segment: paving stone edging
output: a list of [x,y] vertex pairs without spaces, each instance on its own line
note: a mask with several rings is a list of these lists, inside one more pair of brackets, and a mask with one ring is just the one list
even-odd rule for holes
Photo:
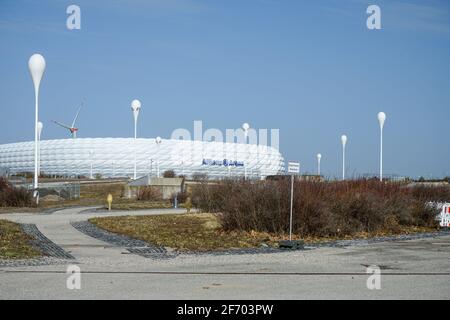
[[154,245],[141,240],[114,233],[100,228],[88,221],[80,221],[78,222],[71,222],[72,226],[79,231],[89,236],[108,243],[115,246],[125,247],[129,252],[135,254],[148,258],[174,258],[180,254],[195,255],[235,255],[256,254],[273,253],[286,252],[286,250],[268,247],[236,249],[232,249],[213,251],[206,251],[202,252],[198,251],[188,251],[184,252],[174,251],[169,252],[166,248]]
[[75,258],[64,250],[64,249],[57,245],[49,239],[43,234],[41,233],[35,224],[21,224],[22,230],[32,238],[30,241],[33,247],[44,253],[44,255],[55,258],[73,260]]
[[71,222],[72,226],[79,231],[91,237],[105,242],[118,247],[125,247],[130,252],[148,258],[170,258],[176,256],[176,253],[169,252],[163,247],[153,245],[141,240],[132,238],[107,231],[96,226],[88,221],[78,221],[76,222]]
[[0,267],[15,267],[36,266],[60,264],[65,264],[69,260],[74,260],[75,258],[53,242],[41,233],[35,224],[19,224],[24,232],[31,237],[30,243],[34,248],[43,253],[44,256],[30,259],[0,259]]

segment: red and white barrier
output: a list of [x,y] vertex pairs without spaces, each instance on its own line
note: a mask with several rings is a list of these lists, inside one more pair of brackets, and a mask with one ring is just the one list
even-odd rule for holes
[[440,226],[443,227],[450,227],[450,203],[446,203],[442,205],[442,210],[440,216]]

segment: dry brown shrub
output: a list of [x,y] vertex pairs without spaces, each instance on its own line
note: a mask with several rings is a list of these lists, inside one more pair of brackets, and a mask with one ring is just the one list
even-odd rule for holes
[[[352,180],[350,181],[316,182],[312,181],[295,181],[294,188],[293,219],[293,229],[296,234],[302,236],[339,236],[365,232],[375,232],[386,231],[399,232],[401,226],[411,226],[432,227],[436,225],[435,217],[436,212],[426,206],[426,201],[436,200],[436,194],[429,190],[409,188],[400,183],[380,182],[376,180]],[[223,228],[228,231],[237,230],[264,232],[282,234],[289,230],[290,179],[260,181],[227,180],[213,184],[203,183],[192,190],[193,205],[205,212],[220,213],[219,217]],[[449,190],[439,190],[438,198],[450,200]]]

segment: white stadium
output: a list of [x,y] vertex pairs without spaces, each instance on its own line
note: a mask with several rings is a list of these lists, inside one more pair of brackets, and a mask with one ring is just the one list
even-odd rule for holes
[[[41,140],[40,145],[40,174],[70,176],[82,175],[88,177],[92,175],[104,177],[133,177],[135,161],[137,177],[148,175],[162,175],[165,170],[174,170],[177,174],[189,176],[198,173],[204,173],[211,177],[241,176],[254,177],[263,177],[284,172],[284,159],[278,150],[272,147],[263,145],[166,139],[132,138],[79,138],[69,139]],[[34,141],[0,145],[0,168],[6,168],[11,173],[34,172]]]

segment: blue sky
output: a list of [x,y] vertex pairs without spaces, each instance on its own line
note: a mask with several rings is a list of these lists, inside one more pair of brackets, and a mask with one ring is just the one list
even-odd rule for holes
[[[341,168],[340,134],[348,134],[347,155],[349,174],[378,172],[379,130],[376,116],[379,111],[387,112],[384,134],[384,172],[415,176],[450,176],[450,3],[446,1],[378,1],[216,0],[44,1],[0,0],[0,143],[32,140],[34,136],[34,94],[27,64],[29,56],[37,51],[45,56],[48,65],[41,85],[40,118],[44,124],[43,139],[62,138],[68,134],[52,123],[52,119],[70,123],[82,98],[86,97],[86,105],[79,117],[79,137],[125,137],[134,135],[130,102],[137,97],[142,103],[138,132],[141,137],[169,136],[175,128],[193,129],[193,120],[202,120],[204,128],[236,128],[246,121],[256,128],[280,128],[280,150],[287,160],[300,160],[303,171],[315,172],[317,152],[322,153],[322,173],[339,177]],[[380,5],[382,30],[368,30],[366,9],[369,4]],[[66,9],[72,3],[81,7],[81,30],[68,30]]]

